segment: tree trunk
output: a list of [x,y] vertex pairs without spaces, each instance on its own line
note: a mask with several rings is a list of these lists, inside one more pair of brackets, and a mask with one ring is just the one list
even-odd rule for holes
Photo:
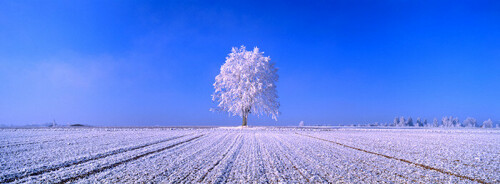
[[247,126],[247,118],[248,114],[245,113],[243,116],[243,121],[242,126]]
[[242,111],[242,117],[243,121],[242,126],[247,126],[247,122],[248,116],[250,113],[250,108],[244,108]]

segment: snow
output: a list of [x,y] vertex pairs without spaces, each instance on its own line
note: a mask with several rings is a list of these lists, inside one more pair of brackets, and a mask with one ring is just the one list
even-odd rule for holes
[[213,128],[48,128],[26,129],[0,129],[0,183],[19,182],[53,183],[62,182],[89,183],[113,183],[154,182],[167,183],[178,182],[201,183],[277,183],[281,182],[316,183],[379,183],[383,182],[394,183],[500,183],[500,129],[447,129],[443,128],[425,129],[382,129],[279,127],[215,127]]

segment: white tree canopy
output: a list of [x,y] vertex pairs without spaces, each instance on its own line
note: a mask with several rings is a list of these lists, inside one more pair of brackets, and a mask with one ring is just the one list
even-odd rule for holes
[[248,114],[252,113],[258,116],[263,115],[269,115],[276,121],[279,114],[279,106],[278,97],[275,84],[278,80],[277,69],[271,61],[269,56],[265,57],[256,46],[252,51],[247,51],[245,47],[241,45],[240,49],[233,47],[225,62],[221,67],[220,74],[216,76],[214,85],[215,91],[212,96],[212,100],[219,105],[211,111],[225,111],[234,116],[237,115],[243,117],[245,126]]
[[463,123],[465,127],[476,127],[477,124],[477,120],[471,117],[467,117],[466,120],[465,119]]
[[399,117],[395,117],[393,123],[394,126],[398,126],[399,122]]
[[434,117],[433,122],[433,126],[435,127],[439,127],[439,123],[436,117],[435,119]]
[[493,121],[490,119],[489,119],[483,122],[483,128],[493,128]]

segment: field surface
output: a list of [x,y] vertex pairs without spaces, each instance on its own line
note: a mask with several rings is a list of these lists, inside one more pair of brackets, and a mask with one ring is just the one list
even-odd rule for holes
[[26,182],[45,183],[122,183],[142,182],[167,183],[304,183],[500,183],[500,130],[496,129],[331,129],[253,127],[247,128],[76,128],[0,129],[0,183],[22,183]]

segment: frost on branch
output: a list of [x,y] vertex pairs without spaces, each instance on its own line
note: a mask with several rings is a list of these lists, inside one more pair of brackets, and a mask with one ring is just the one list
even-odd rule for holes
[[227,112],[231,115],[237,115],[243,118],[243,126],[246,126],[246,121],[249,114],[252,113],[258,116],[263,115],[269,115],[276,121],[279,114],[278,110],[280,105],[278,101],[278,97],[275,84],[278,80],[277,70],[269,57],[264,57],[262,52],[256,47],[251,51],[247,51],[245,47],[241,45],[240,49],[233,47],[225,62],[221,67],[220,74],[216,76],[214,85],[215,91],[212,96],[212,100],[217,103],[217,108],[210,110]]

